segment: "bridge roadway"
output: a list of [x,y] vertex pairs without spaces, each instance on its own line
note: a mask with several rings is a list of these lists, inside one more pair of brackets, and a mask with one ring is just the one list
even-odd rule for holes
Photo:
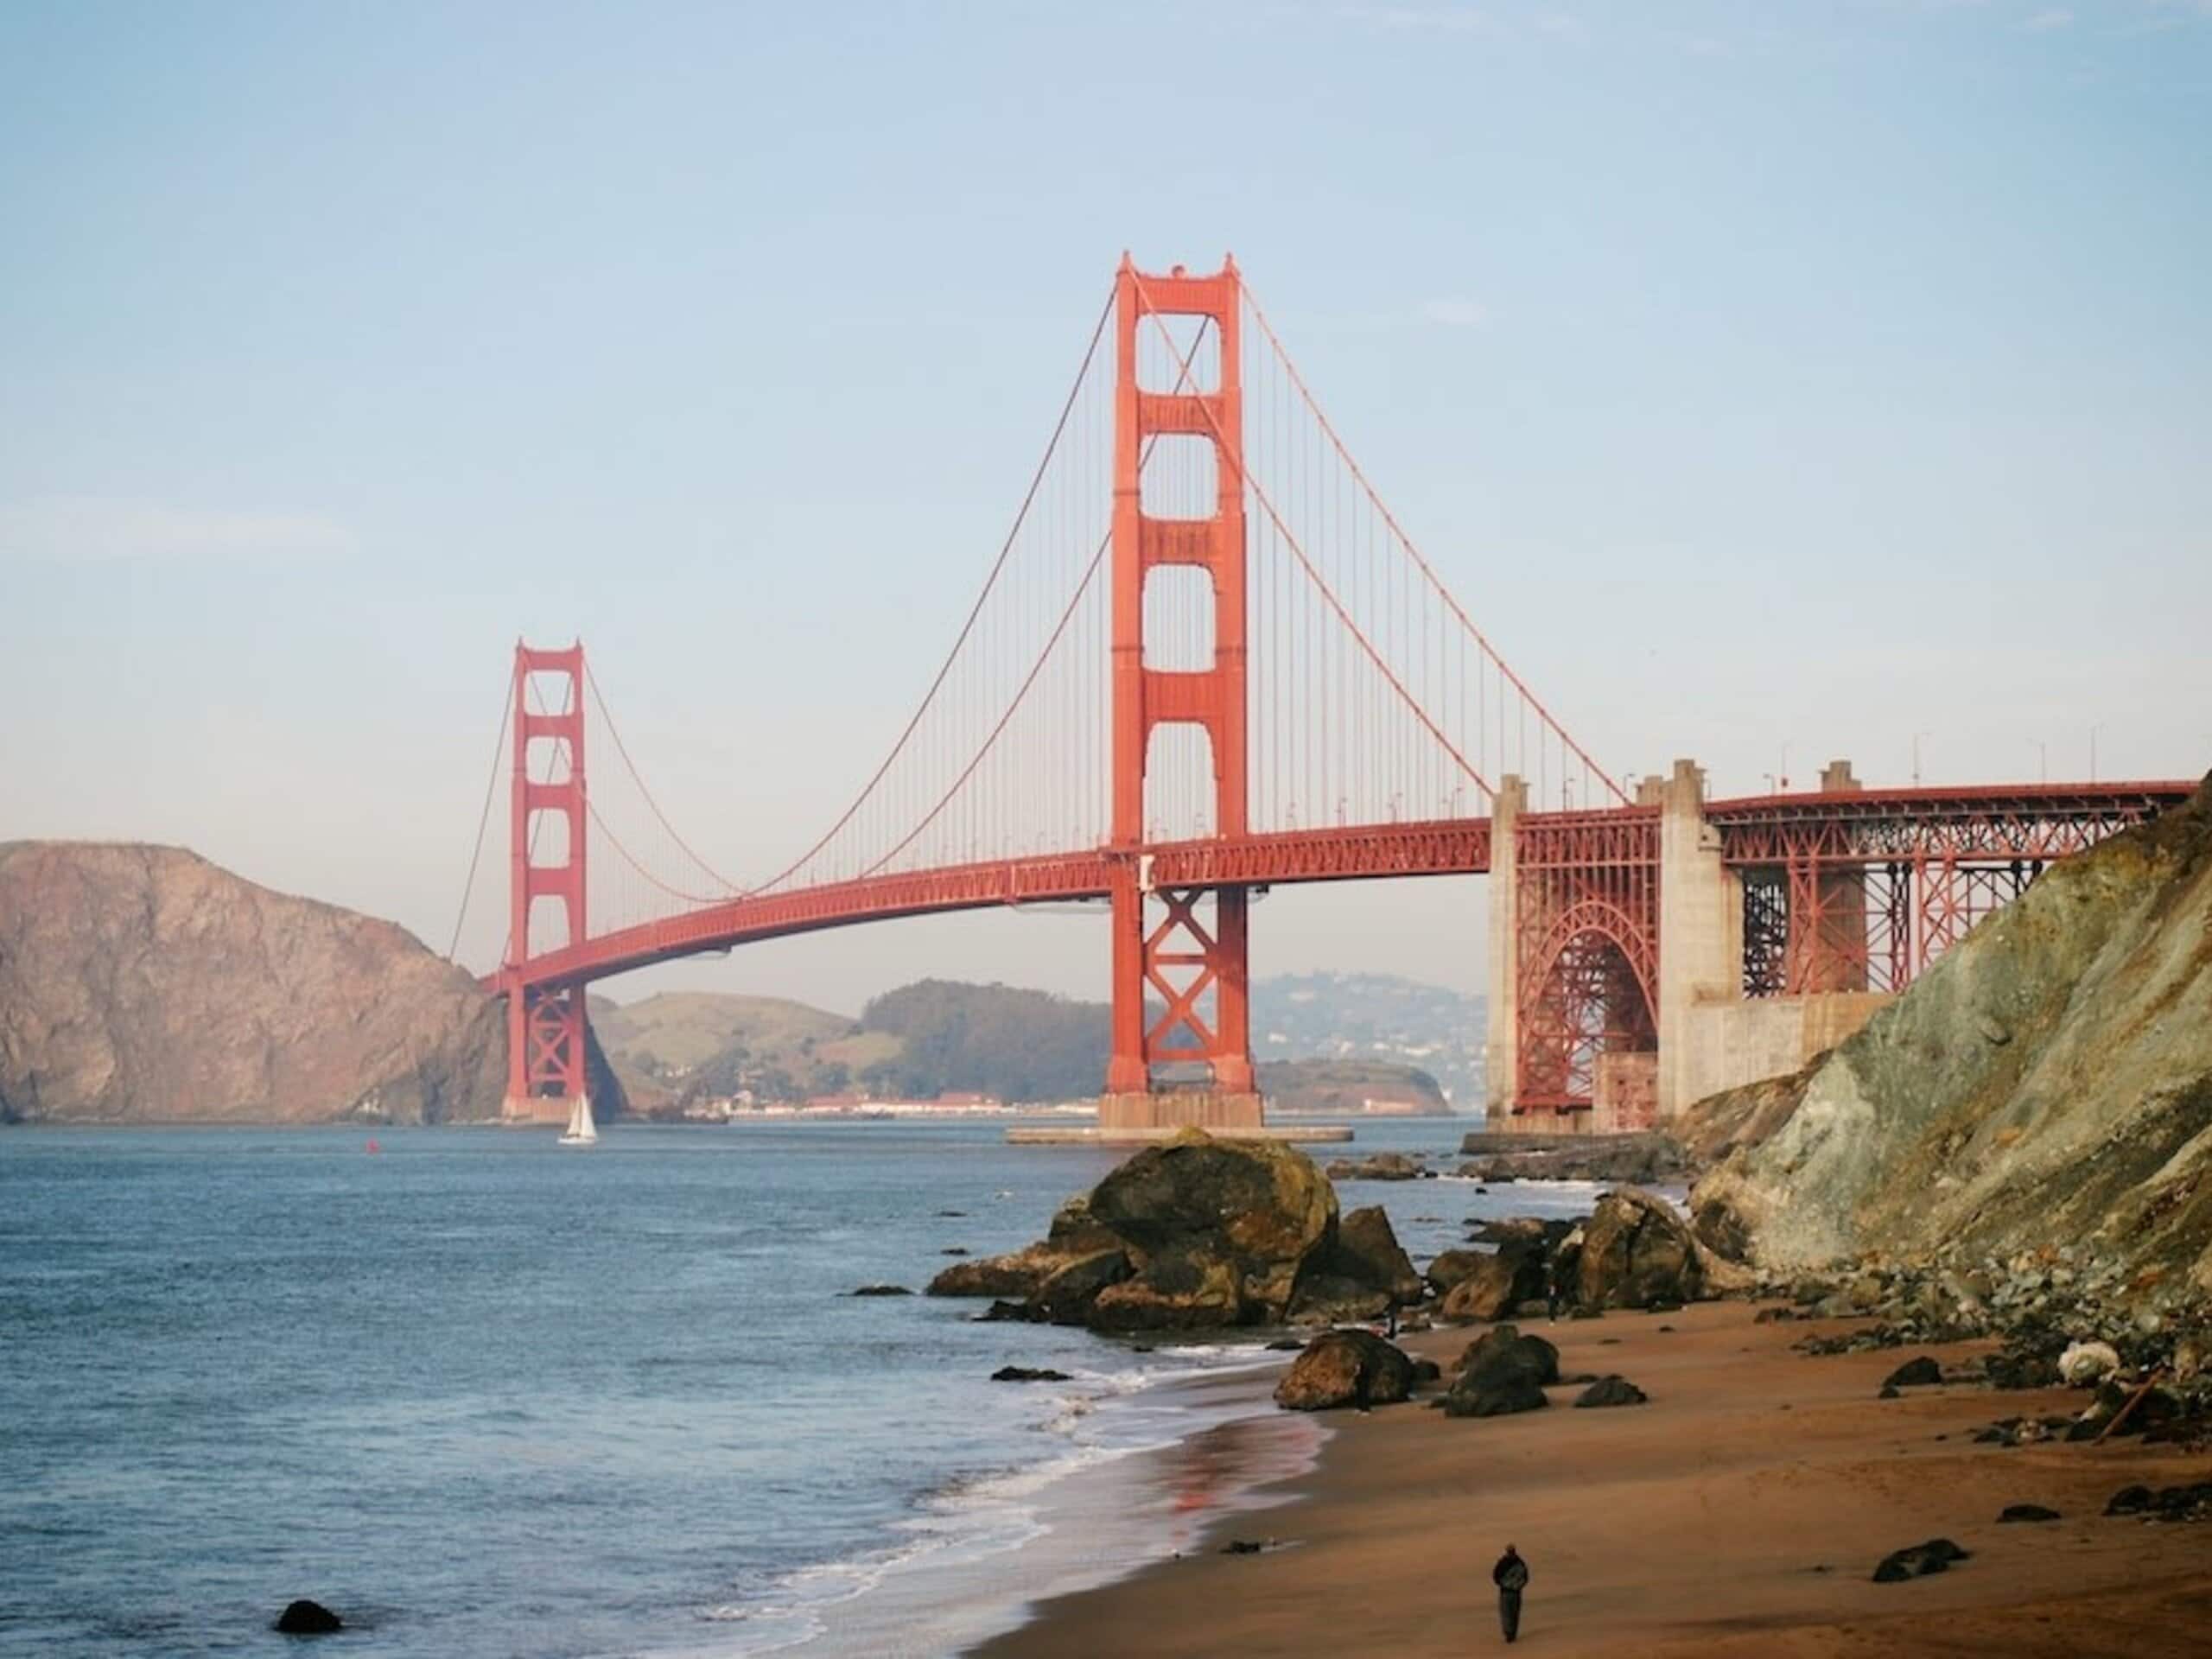
[[[1134,862],[1147,891],[1487,873],[1491,862],[1491,820],[1484,817],[1334,827],[1154,844],[1124,852],[1102,849],[971,863],[749,895],[582,940],[486,977],[487,988],[549,989],[580,985],[661,962],[772,938],[906,917],[1109,897],[1116,872]],[[1719,830],[1731,864],[1781,862],[1789,846],[1815,846],[1823,862],[1852,863],[1933,855],[1974,861],[2055,859],[2082,849],[2103,836],[2187,798],[2192,782],[2162,781],[1771,794],[1707,803],[1703,816]],[[1586,811],[1519,814],[1518,832],[1657,815],[1648,804]]]

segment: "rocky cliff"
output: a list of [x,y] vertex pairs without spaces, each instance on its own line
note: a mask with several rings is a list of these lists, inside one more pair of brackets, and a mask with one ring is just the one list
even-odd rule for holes
[[1698,1230],[1707,1243],[1777,1273],[1872,1255],[1971,1264],[2037,1252],[2157,1299],[2212,1294],[2212,779],[2186,806],[2047,870],[2019,899],[1983,924],[1858,1033],[1794,1077],[1715,1097],[1692,1109],[1685,1135],[1733,1148],[1692,1193]]
[[0,1116],[36,1121],[307,1122],[351,1115],[405,1122],[496,1116],[503,1090],[505,1037],[500,1009],[464,971],[443,961],[396,925],[257,887],[183,849],[144,845],[28,842],[0,844]]

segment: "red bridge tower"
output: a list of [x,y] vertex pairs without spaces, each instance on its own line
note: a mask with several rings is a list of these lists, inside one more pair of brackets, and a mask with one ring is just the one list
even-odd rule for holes
[[[566,649],[538,650],[518,641],[515,652],[511,722],[513,736],[511,827],[511,918],[503,979],[507,980],[508,1077],[502,1116],[507,1121],[567,1122],[572,1103],[587,1090],[585,990],[583,985],[524,986],[519,970],[532,955],[531,927],[534,908],[540,899],[557,901],[565,923],[565,937],[548,949],[582,944],[587,936],[587,797],[584,741],[584,657],[580,642]],[[539,861],[541,813],[559,817],[560,861]],[[531,676],[557,677],[563,693],[549,710],[540,710]],[[553,746],[537,768],[546,781],[531,779],[533,741]]]
[[[1212,276],[1140,275],[1125,254],[1117,276],[1114,501],[1111,529],[1112,1047],[1099,1125],[1107,1131],[1197,1124],[1212,1128],[1257,1127],[1262,1117],[1249,1042],[1248,889],[1243,887],[1153,890],[1145,858],[1147,754],[1154,728],[1181,724],[1202,728],[1209,742],[1215,788],[1213,835],[1232,840],[1247,835],[1247,563],[1240,359],[1241,282],[1232,258]],[[1213,633],[1211,664],[1197,671],[1154,668],[1145,662],[1145,588],[1151,571],[1167,566],[1197,567],[1211,578]],[[1147,389],[1138,384],[1138,334],[1149,319],[1192,317],[1217,334],[1218,378],[1214,390]],[[1144,512],[1143,461],[1159,438],[1200,438],[1213,447],[1215,508],[1209,518],[1155,518]],[[1158,899],[1157,919],[1147,916],[1147,899]]]

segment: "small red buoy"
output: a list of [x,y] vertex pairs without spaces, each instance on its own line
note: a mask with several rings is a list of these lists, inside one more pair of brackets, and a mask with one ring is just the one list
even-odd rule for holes
[[369,1154],[376,1154],[380,1152],[381,1148],[377,1140],[372,1138],[367,1141],[365,1149]]

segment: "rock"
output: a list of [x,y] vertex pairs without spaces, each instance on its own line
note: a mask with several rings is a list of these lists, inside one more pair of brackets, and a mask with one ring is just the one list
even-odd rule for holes
[[1605,1194],[1583,1227],[1578,1266],[1578,1300],[1590,1306],[1643,1307],[1656,1300],[1694,1300],[1703,1288],[1698,1250],[1687,1224],[1666,1201],[1630,1187]]
[[1268,1351],[1297,1352],[1302,1351],[1306,1345],[1306,1339],[1295,1337],[1286,1337],[1271,1341],[1264,1345]]
[[1885,1380],[1884,1387],[1897,1389],[1939,1384],[1943,1381],[1941,1366],[1933,1357],[1922,1355],[1906,1362],[1895,1369]]
[[1285,1409],[1311,1411],[1358,1403],[1363,1392],[1368,1405],[1395,1403],[1408,1398],[1414,1382],[1414,1363],[1397,1347],[1363,1331],[1327,1331],[1313,1339],[1290,1366],[1274,1390],[1274,1400]]
[[1885,1383],[1878,1391],[1878,1398],[1884,1400],[1902,1398],[1901,1391],[1896,1385]]
[[1646,1185],[1686,1180],[1691,1166],[1682,1147],[1668,1135],[1654,1133],[1598,1135],[1525,1136],[1478,1131],[1468,1134],[1462,1141],[1461,1154],[1475,1161],[1461,1166],[1460,1175],[1482,1181],[1576,1180]]
[[899,1297],[908,1296],[913,1294],[907,1287],[893,1284],[870,1284],[859,1287],[849,1294],[858,1298],[876,1297]]
[[1119,1248],[1119,1240],[1091,1217],[1087,1197],[1070,1198],[1054,1215],[1046,1239],[1013,1253],[957,1262],[941,1270],[928,1284],[927,1294],[934,1296],[1020,1299],[1032,1297],[1047,1279],[1077,1261]]
[[941,1255],[950,1257],[966,1257],[970,1254],[965,1247],[946,1247],[940,1251]]
[[[0,1122],[428,1122],[496,1120],[505,1090],[506,1030],[503,1007],[464,969],[446,961],[395,924],[257,886],[181,849],[140,844],[0,840]],[[621,1092],[594,1039],[587,1053],[588,1091],[601,1120],[622,1109]]]
[[1288,1312],[1301,1272],[1336,1239],[1338,1220],[1333,1188],[1306,1155],[1280,1142],[1216,1141],[1198,1131],[1186,1131],[1164,1145],[1143,1149],[1106,1176],[1090,1195],[1087,1215],[1124,1248],[1135,1272],[1098,1294],[1089,1321],[1095,1328],[1124,1330],[1280,1322]]
[[301,1599],[289,1603],[275,1621],[273,1628],[276,1632],[290,1635],[321,1635],[338,1632],[344,1628],[341,1618],[327,1607],[311,1599]]
[[1948,1539],[1939,1538],[1893,1552],[1885,1558],[1872,1574],[1873,1582],[1885,1583],[1943,1572],[1954,1562],[1970,1559],[1970,1554]]
[[1230,1555],[1255,1554],[1262,1552],[1264,1546],[1261,1541],[1242,1539],[1231,1539],[1223,1545],[1218,1553]]
[[1524,1379],[1541,1388],[1559,1381],[1557,1348],[1543,1338],[1522,1333],[1514,1325],[1499,1325],[1466,1346],[1456,1368],[1459,1381],[1483,1384],[1510,1379]]
[[2060,1512],[2033,1503],[2017,1503],[2005,1507],[1998,1518],[1999,1523],[2038,1522],[2055,1521],[2061,1518]]
[[1034,1308],[1026,1301],[1018,1301],[999,1299],[992,1301],[983,1314],[977,1316],[978,1322],[1041,1322],[1045,1316],[1041,1310]]
[[1440,1315],[1447,1320],[1467,1322],[1497,1319],[1507,1316],[1520,1301],[1541,1298],[1544,1294],[1542,1259],[1533,1252],[1503,1249],[1480,1256],[1480,1264],[1454,1284],[1439,1307]]
[[1378,1316],[1395,1306],[1407,1306],[1421,1300],[1424,1283],[1396,1239],[1386,1213],[1379,1205],[1353,1211],[1341,1218],[1335,1238],[1314,1255],[1298,1284],[1290,1311],[1292,1318],[1319,1320],[1363,1319]]
[[2069,1387],[2088,1387],[2120,1370],[2121,1363],[2119,1354],[2111,1344],[2101,1341],[2076,1341],[2069,1344],[2056,1362],[2059,1376]]
[[1139,1275],[1117,1281],[1093,1298],[1086,1324],[1096,1330],[1123,1332],[1230,1326],[1252,1320],[1280,1319],[1280,1314],[1251,1314],[1236,1266],[1226,1261],[1196,1255],[1162,1256]]
[[1099,1294],[1129,1276],[1130,1268],[1126,1255],[1120,1249],[1110,1249],[1077,1257],[1054,1271],[1038,1286],[1028,1300],[1050,1322],[1065,1325],[1088,1324]]
[[1609,1375],[1592,1383],[1573,1402],[1575,1408],[1583,1408],[1637,1405],[1648,1402],[1648,1395],[1641,1389],[1618,1375]]
[[1401,1181],[1418,1179],[1427,1173],[1419,1159],[1397,1152],[1382,1152],[1358,1160],[1333,1160],[1325,1173],[1331,1180],[1356,1179]]
[[991,1374],[990,1381],[1004,1382],[1065,1382],[1071,1380],[1067,1374],[1048,1368],[1028,1368],[1009,1364],[1001,1368]]
[[1419,1357],[1414,1361],[1414,1380],[1416,1384],[1440,1381],[1442,1374],[1441,1368],[1437,1361]]
[[1432,1262],[1424,1276],[1427,1282],[1437,1295],[1445,1296],[1459,1282],[1491,1259],[1491,1253],[1464,1249],[1452,1249],[1440,1253]]
[[1549,1403],[1541,1386],[1525,1379],[1510,1377],[1491,1382],[1470,1384],[1464,1376],[1447,1393],[1442,1403],[1446,1416],[1479,1418],[1545,1408]]
[[2145,1513],[2152,1507],[2153,1495],[2151,1488],[2143,1484],[2131,1484],[2119,1490],[2108,1502],[2104,1512],[2107,1516],[2126,1516]]

